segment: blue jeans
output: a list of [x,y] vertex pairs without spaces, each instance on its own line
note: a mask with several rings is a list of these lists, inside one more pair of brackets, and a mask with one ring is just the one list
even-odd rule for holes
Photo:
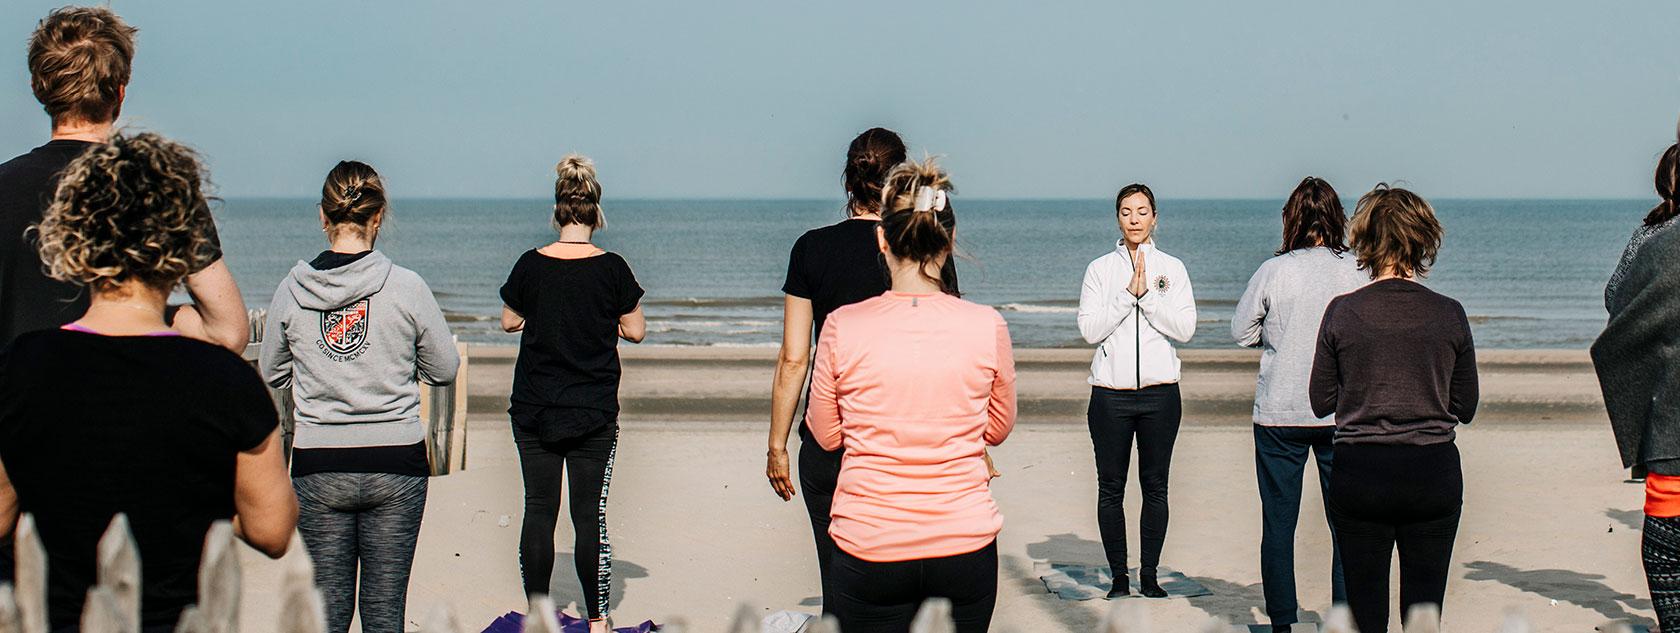
[[[1298,606],[1294,565],[1294,542],[1300,507],[1305,464],[1310,456],[1316,456],[1319,482],[1328,513],[1329,488],[1333,461],[1334,426],[1286,427],[1254,425],[1257,478],[1262,505],[1263,525],[1261,548],[1261,571],[1267,616],[1274,627],[1286,627],[1297,622]],[[1333,559],[1331,574],[1332,598],[1333,603],[1345,603],[1346,598],[1340,553],[1332,537]]]
[[[427,496],[428,478],[380,473],[353,473],[323,472],[296,478],[292,481],[299,501],[298,529],[314,562],[315,581],[323,600],[328,633],[346,633],[359,600],[363,633],[404,633],[406,596],[418,534]],[[360,592],[356,585],[360,568]]]

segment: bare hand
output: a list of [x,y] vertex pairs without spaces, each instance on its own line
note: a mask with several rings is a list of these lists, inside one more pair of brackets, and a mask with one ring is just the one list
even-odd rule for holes
[[775,493],[784,501],[790,501],[797,493],[791,475],[788,452],[784,449],[770,449],[767,454],[766,475]]
[[1142,297],[1147,291],[1147,276],[1145,260],[1141,248],[1133,252],[1133,267],[1134,273],[1127,290],[1136,297]]
[[983,458],[988,471],[988,479],[994,479],[1001,476],[1001,472],[997,470],[991,457],[988,450],[983,452]]

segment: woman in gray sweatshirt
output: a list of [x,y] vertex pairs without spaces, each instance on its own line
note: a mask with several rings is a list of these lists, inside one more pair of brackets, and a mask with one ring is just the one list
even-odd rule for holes
[[460,361],[446,321],[426,283],[414,272],[397,266],[372,246],[389,209],[384,187],[377,173],[367,164],[345,160],[331,170],[321,191],[320,218],[331,247],[309,262],[299,262],[280,285],[270,306],[260,360],[263,376],[273,388],[290,386],[297,414],[291,474],[300,505],[299,530],[314,561],[315,580],[323,596],[329,633],[345,633],[357,605],[359,567],[361,622],[365,633],[401,633],[404,629],[406,592],[427,489],[428,465],[417,383],[448,384],[454,380]]
[[[1321,320],[1330,299],[1362,287],[1369,279],[1349,254],[1344,240],[1346,216],[1335,190],[1323,179],[1308,176],[1298,185],[1283,208],[1283,243],[1275,256],[1260,266],[1238,304],[1232,323],[1232,335],[1242,346],[1263,348],[1254,407],[1255,460],[1263,514],[1261,569],[1267,614],[1274,631],[1287,631],[1297,620],[1293,545],[1300,506],[1304,469],[1310,455],[1317,455],[1319,485],[1327,492],[1332,468],[1334,420],[1313,415],[1307,389]],[[1332,602],[1345,602],[1339,556],[1332,555]]]

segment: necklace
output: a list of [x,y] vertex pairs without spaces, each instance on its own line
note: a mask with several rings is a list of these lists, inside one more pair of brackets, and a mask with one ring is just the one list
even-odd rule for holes
[[558,240],[555,242],[559,244],[580,245],[590,245],[593,243],[588,240],[580,241],[576,241]]

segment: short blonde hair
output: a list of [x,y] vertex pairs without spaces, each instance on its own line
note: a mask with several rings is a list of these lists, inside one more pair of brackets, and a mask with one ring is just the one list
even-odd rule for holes
[[102,7],[65,7],[53,11],[41,21],[30,38],[27,57],[33,93],[56,125],[71,121],[98,123],[114,121],[119,114],[123,88],[129,83],[137,31],[109,9]]
[[1352,249],[1356,255],[1358,266],[1374,278],[1386,272],[1418,277],[1424,276],[1435,262],[1444,233],[1431,205],[1421,197],[1410,191],[1380,183],[1373,190],[1360,197],[1349,226]]
[[46,272],[52,278],[105,292],[134,279],[154,288],[170,290],[184,278],[212,262],[216,249],[209,229],[212,225],[197,155],[192,150],[151,132],[131,136],[117,135],[107,144],[91,147],[66,168],[43,221],[35,227]]

